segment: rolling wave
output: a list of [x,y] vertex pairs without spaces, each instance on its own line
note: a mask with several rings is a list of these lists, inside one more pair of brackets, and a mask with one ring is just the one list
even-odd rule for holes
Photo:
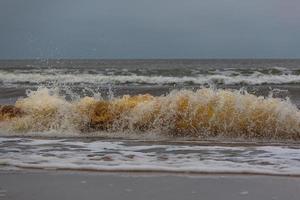
[[31,73],[13,73],[0,71],[0,82],[10,85],[33,84],[37,85],[42,84],[50,83],[73,84],[91,84],[95,85],[108,84],[121,85],[125,84],[142,85],[172,85],[176,84],[189,85],[205,85],[210,84],[233,85],[252,85],[275,84],[300,84],[300,75],[290,74],[264,74],[256,72],[250,75],[235,75],[219,74],[188,76],[177,77],[171,76],[148,76],[131,74],[133,75],[113,75],[91,74],[75,74],[69,73],[63,74],[59,73],[55,74]]
[[92,132],[103,131],[107,133],[118,132],[129,134],[139,134],[156,133],[160,135],[186,137],[213,138],[218,137],[256,139],[287,139],[300,140],[300,112],[297,107],[287,100],[269,97],[258,97],[244,92],[229,90],[200,89],[196,91],[185,90],[173,91],[167,95],[160,96],[142,95],[132,96],[126,95],[122,97],[108,100],[87,97],[74,101],[68,101],[57,93],[45,88],[41,88],[28,94],[26,98],[18,100],[14,106],[0,106],[0,122],[2,133],[29,135],[33,132],[39,132],[43,135],[51,131],[63,136],[71,132],[86,136]]

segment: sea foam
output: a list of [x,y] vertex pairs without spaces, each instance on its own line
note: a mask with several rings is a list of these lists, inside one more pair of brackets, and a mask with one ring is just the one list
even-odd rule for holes
[[126,75],[89,74],[87,73],[76,74],[68,73],[59,73],[55,72],[51,73],[15,73],[3,71],[0,71],[0,80],[3,84],[10,85],[31,84],[35,84],[39,85],[45,83],[52,83],[50,82],[69,84],[111,84],[120,85],[124,84],[143,85],[147,84],[154,85],[171,85],[175,84],[192,85],[218,84],[229,85],[241,85],[239,84],[250,85],[275,84],[295,84],[300,83],[300,75],[296,74],[265,74],[258,72],[253,72],[252,74],[246,75],[241,74],[233,75],[229,72],[225,72],[213,74],[201,74],[190,76],[180,76],[176,77],[172,76],[165,76],[153,75],[149,76],[136,74]]

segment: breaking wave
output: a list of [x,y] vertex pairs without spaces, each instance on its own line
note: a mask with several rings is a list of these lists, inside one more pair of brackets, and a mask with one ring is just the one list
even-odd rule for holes
[[95,74],[88,74],[84,73],[74,74],[55,73],[51,74],[47,73],[46,74],[40,73],[13,73],[2,71],[0,71],[0,81],[4,84],[38,84],[56,82],[66,84],[112,84],[117,85],[128,84],[141,85],[146,84],[171,85],[175,84],[194,85],[216,84],[231,85],[251,85],[274,84],[293,84],[300,83],[300,75],[296,74],[266,74],[255,72],[249,75],[229,75],[225,73],[223,74],[203,74],[192,76],[181,76],[183,77],[166,76],[152,75],[154,76],[138,75],[134,74],[130,75],[117,75]]
[[126,95],[122,97],[106,100],[99,97],[86,97],[72,101],[68,101],[55,90],[41,88],[36,91],[29,92],[27,97],[19,100],[13,105],[4,105],[0,107],[0,124],[2,133],[29,135],[35,132],[45,133],[53,131],[64,136],[70,132],[85,136],[96,132],[103,131],[107,133],[120,132],[130,134],[137,134],[154,133],[167,136],[210,138],[220,137],[231,138],[260,139],[300,139],[300,112],[297,107],[287,100],[269,97],[258,97],[243,91],[204,88],[196,91],[186,90],[175,90],[166,95],[160,96],[152,96],[148,94],[133,96]]

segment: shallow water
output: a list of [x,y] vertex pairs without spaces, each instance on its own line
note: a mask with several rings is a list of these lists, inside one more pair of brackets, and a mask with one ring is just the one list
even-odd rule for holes
[[276,145],[272,144],[262,145],[257,145],[253,143],[247,144],[232,144],[205,142],[200,143],[186,142],[185,143],[130,140],[116,139],[79,139],[71,138],[65,139],[19,138],[6,138],[2,137],[0,140],[0,169],[18,169],[27,168],[50,169],[86,170],[99,171],[114,171],[159,172],[208,173],[241,173],[262,174],[285,175],[300,175],[300,149],[299,145]]

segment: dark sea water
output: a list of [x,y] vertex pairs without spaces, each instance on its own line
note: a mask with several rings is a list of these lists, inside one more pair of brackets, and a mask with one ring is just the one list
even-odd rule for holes
[[[16,106],[26,114],[8,121],[0,122],[0,169],[20,169],[24,168],[114,171],[157,171],[174,172],[249,173],[291,175],[300,175],[300,128],[300,60],[255,60],[251,59],[237,60],[178,60],[0,60],[0,105],[14,105],[18,99]],[[94,119],[82,111],[93,101],[107,102],[119,109],[117,119],[108,120],[117,115],[109,113],[112,107],[108,107],[109,116],[100,109]],[[129,99],[123,95],[138,95],[140,94],[151,94],[145,100]],[[89,127],[93,122],[98,124],[92,126],[93,130]]]
[[15,99],[21,96],[25,96],[25,89],[35,89],[38,87],[59,87],[62,92],[71,91],[82,96],[91,95],[95,92],[100,92],[103,96],[107,95],[111,92],[116,95],[149,93],[155,95],[159,95],[164,94],[174,89],[185,88],[195,89],[205,86],[214,86],[220,88],[233,88],[237,89],[244,88],[250,92],[259,95],[269,95],[272,90],[273,94],[282,97],[288,97],[299,106],[300,104],[300,60],[255,60],[251,59],[245,60],[181,60],[176,60],[18,60],[0,61],[0,102],[13,103]]

